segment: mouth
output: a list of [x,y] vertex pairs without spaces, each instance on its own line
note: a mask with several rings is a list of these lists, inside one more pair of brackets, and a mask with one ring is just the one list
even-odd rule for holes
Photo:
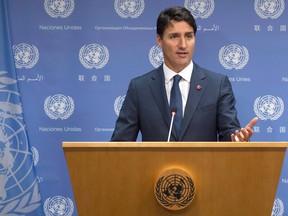
[[188,56],[188,52],[176,52],[176,55],[181,58],[184,58]]

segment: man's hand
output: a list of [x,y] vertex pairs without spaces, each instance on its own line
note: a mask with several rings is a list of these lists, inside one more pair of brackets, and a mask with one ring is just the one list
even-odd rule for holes
[[248,142],[250,138],[254,133],[254,131],[252,129],[253,126],[257,123],[258,119],[259,118],[255,117],[247,124],[245,128],[241,128],[240,131],[236,130],[235,133],[236,134],[231,134],[231,138],[232,142]]

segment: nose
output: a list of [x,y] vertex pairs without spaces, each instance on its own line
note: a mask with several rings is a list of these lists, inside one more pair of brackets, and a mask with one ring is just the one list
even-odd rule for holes
[[184,49],[187,47],[187,42],[185,37],[180,37],[179,40],[179,48]]

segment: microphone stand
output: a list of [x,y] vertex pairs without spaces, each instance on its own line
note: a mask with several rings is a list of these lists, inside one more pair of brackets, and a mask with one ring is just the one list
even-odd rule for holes
[[172,131],[173,124],[174,120],[174,116],[176,115],[176,111],[172,111],[171,115],[172,113],[172,118],[171,119],[169,131],[168,136],[167,142],[170,142],[170,139]]

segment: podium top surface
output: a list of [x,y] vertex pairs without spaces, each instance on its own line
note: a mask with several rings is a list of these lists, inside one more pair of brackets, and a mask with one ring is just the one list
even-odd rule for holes
[[146,147],[155,148],[153,147],[162,148],[177,148],[181,147],[192,148],[201,148],[205,147],[214,148],[259,148],[257,147],[266,148],[288,148],[288,142],[81,142],[65,141],[61,144],[63,148],[104,148],[102,147],[109,148],[124,148],[128,147],[139,148],[148,148]]

